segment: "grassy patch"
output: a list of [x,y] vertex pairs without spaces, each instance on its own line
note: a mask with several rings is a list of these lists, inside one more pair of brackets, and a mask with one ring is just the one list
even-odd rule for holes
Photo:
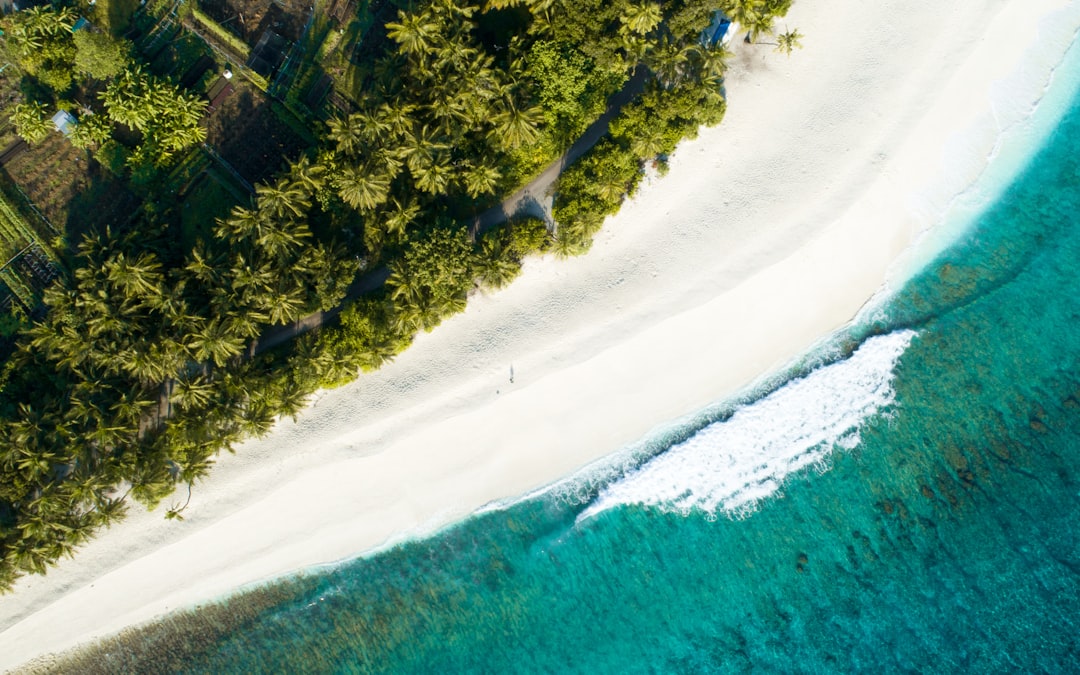
[[198,240],[209,241],[213,235],[213,231],[216,219],[227,216],[232,207],[240,201],[234,191],[221,182],[222,176],[215,171],[207,170],[187,195],[180,211],[181,233],[184,250],[190,250]]
[[242,57],[241,61],[246,62],[250,54],[250,47],[242,40],[227,30],[209,16],[196,7],[192,7],[191,13],[191,17],[214,38]]

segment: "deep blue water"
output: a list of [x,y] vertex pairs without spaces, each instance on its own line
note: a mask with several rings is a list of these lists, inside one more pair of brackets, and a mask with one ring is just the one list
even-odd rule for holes
[[[1070,672],[1080,668],[1080,260],[1080,98],[1031,162],[971,228],[840,344],[844,355],[913,329],[910,344],[871,379],[863,423],[810,443],[801,458],[783,460],[790,471],[779,490],[734,516],[723,508],[734,499],[687,461],[650,463],[646,456],[689,438],[688,458],[702,457],[753,432],[725,436],[719,426],[742,423],[737,409],[718,405],[694,424],[642,446],[628,468],[612,469],[513,506],[484,513],[426,540],[275,585],[276,602],[238,620],[230,632],[205,644],[189,636],[183,668],[192,672],[824,672],[862,670],[938,672]],[[819,411],[801,409],[803,427],[835,422],[836,411],[826,405]],[[775,486],[752,470],[740,494],[765,494]],[[651,502],[628,488],[635,480],[667,490]],[[742,410],[765,410],[777,429],[797,423],[759,402]],[[840,383],[838,398],[857,387]]]

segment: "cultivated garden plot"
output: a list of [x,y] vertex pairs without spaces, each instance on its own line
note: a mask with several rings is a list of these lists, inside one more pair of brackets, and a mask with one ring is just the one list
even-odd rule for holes
[[286,159],[294,160],[308,144],[297,131],[290,127],[280,116],[291,114],[283,109],[275,111],[272,103],[251,85],[245,82],[237,82],[236,90],[224,100],[208,119],[207,141],[244,179],[253,184],[265,180],[279,171],[283,166]]
[[68,243],[76,244],[83,233],[95,228],[103,228],[107,225],[117,227],[126,223],[138,206],[138,198],[106,172],[85,150],[77,149],[59,133],[51,133],[46,139],[9,163],[5,168],[8,174],[57,231],[65,232]]
[[223,27],[244,41],[251,47],[255,46],[265,31],[269,30],[291,41],[297,40],[302,32],[312,3],[308,0],[202,0],[198,3],[199,9]]

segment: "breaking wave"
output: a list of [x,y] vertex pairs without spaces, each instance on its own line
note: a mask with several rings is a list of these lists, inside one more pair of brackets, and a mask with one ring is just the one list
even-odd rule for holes
[[736,515],[752,510],[755,504],[778,491],[787,476],[804,468],[822,464],[834,448],[852,449],[859,443],[859,429],[896,400],[893,385],[895,365],[917,333],[905,330],[867,339],[849,358],[820,368],[785,385],[761,399],[737,410],[729,419],[709,425],[689,439],[674,446],[602,490],[591,506],[580,515],[581,520],[618,505],[645,505],[687,514],[696,510],[711,515],[723,512]]

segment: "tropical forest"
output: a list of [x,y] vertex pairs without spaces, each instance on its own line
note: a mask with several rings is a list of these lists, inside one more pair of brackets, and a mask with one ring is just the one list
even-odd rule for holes
[[347,383],[403,352],[418,333],[463,310],[471,294],[510,284],[529,255],[577,256],[588,251],[593,237],[650,168],[661,171],[677,143],[724,116],[725,41],[711,30],[724,18],[740,26],[735,40],[760,41],[787,51],[798,45],[798,32],[777,33],[791,0],[313,0],[29,0],[0,18],[0,503],[0,591],[27,573],[42,573],[132,508],[158,508],[177,520],[219,453],[301,411],[314,391]]

